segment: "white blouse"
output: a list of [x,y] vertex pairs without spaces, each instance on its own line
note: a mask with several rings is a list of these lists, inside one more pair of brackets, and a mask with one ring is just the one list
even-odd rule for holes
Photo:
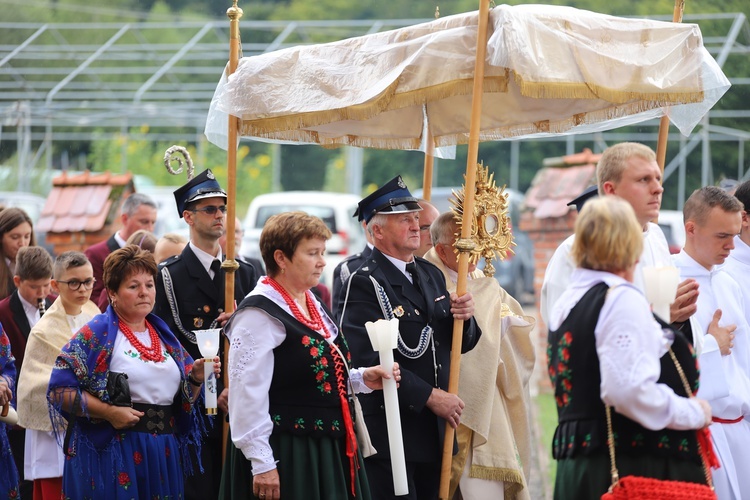
[[[229,392],[229,417],[232,441],[251,463],[254,476],[277,468],[269,441],[273,428],[269,410],[269,392],[274,370],[274,359],[273,350],[285,340],[286,332],[282,323],[259,308],[245,308],[235,316],[226,334],[230,341],[229,361],[227,370],[231,388]],[[265,284],[262,277],[249,295],[263,295],[292,315],[291,310],[279,293],[269,285]],[[338,335],[338,330],[315,297],[315,304],[330,334],[328,342],[332,343]],[[351,381],[354,391],[366,393],[373,392],[364,384],[362,376],[363,369],[351,369]]]
[[591,287],[601,282],[608,283],[610,291],[602,308],[595,330],[596,348],[600,363],[601,382],[600,391],[601,398],[618,412],[637,422],[647,429],[658,430],[665,428],[680,430],[699,429],[705,424],[705,416],[698,402],[675,394],[673,390],[664,384],[657,383],[660,373],[660,359],[671,343],[651,313],[649,305],[642,293],[632,284],[618,276],[605,272],[578,268],[573,272],[567,292],[558,300],[550,314],[550,329],[554,330],[560,326],[571,310]]
[[[127,373],[132,402],[159,405],[172,405],[181,380],[180,369],[175,361],[167,352],[162,341],[162,348],[163,360],[159,363],[143,360],[140,354],[123,333],[119,329],[114,345],[110,366],[110,371]],[[148,330],[141,332],[133,332],[137,339],[146,347],[150,347],[151,343]]]

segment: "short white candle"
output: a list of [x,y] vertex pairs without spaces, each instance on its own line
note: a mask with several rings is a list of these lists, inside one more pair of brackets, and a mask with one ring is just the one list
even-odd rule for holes
[[219,340],[219,335],[220,329],[208,329],[206,330],[195,330],[196,340],[201,354],[204,358],[204,402],[207,414],[216,414],[217,410],[217,389],[213,358],[218,354]]

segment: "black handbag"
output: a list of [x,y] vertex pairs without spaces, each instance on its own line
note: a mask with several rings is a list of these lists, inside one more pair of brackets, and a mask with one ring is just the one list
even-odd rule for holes
[[[114,372],[109,371],[107,382],[107,390],[110,400],[110,404],[117,406],[124,406],[128,407],[132,406],[131,396],[129,388],[128,377],[126,373]],[[76,394],[72,407],[68,417],[68,425],[66,429],[63,445],[64,454],[68,457],[72,457],[76,456],[76,450],[74,445],[71,445],[71,440],[74,427],[78,417],[78,413],[81,409],[80,394]]]
[[126,373],[109,371],[107,382],[107,390],[110,400],[110,404],[116,406],[127,407],[132,406],[131,396],[129,388],[128,376]]

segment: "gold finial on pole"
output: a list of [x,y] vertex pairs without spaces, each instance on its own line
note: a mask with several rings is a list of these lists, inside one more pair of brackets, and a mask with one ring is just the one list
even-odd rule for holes
[[230,21],[238,21],[243,15],[243,11],[239,6],[238,8],[237,0],[233,0],[233,5],[228,9],[226,13]]

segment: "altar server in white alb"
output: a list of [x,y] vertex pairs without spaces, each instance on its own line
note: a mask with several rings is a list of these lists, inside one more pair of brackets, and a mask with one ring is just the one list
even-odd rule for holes
[[[657,164],[654,150],[642,144],[626,142],[612,146],[603,152],[596,169],[599,195],[617,195],[629,203],[633,208],[639,223],[643,228],[643,251],[636,266],[633,283],[639,290],[644,291],[642,271],[642,267],[671,265],[669,249],[665,237],[658,225],[650,222],[658,217],[663,193],[661,168]],[[540,312],[545,325],[549,323],[549,315],[556,301],[565,293],[571,280],[571,275],[576,267],[570,254],[574,239],[573,234],[559,246],[547,266],[541,293]],[[686,280],[679,285],[676,302],[671,305],[671,322],[692,340],[688,320],[695,311],[695,303],[698,293],[698,287],[694,280]]]
[[741,300],[741,287],[721,267],[734,247],[734,240],[741,230],[743,204],[717,187],[709,186],[695,191],[687,201],[684,207],[686,242],[684,249],[674,258],[682,279],[691,278],[698,282],[700,289],[695,316],[699,327],[693,333],[703,346],[699,361],[701,371],[698,397],[709,401],[712,409],[713,423],[710,428],[721,467],[712,471],[718,499],[750,499],[750,390],[750,382],[746,368],[750,353],[750,330]]
[[750,290],[747,286],[750,281],[750,216],[748,212],[750,209],[750,181],[746,181],[737,187],[734,196],[745,206],[741,213],[742,219],[742,225],[740,233],[734,237],[734,243],[735,247],[726,261],[723,270],[729,274],[741,285],[746,318],[750,318]]

